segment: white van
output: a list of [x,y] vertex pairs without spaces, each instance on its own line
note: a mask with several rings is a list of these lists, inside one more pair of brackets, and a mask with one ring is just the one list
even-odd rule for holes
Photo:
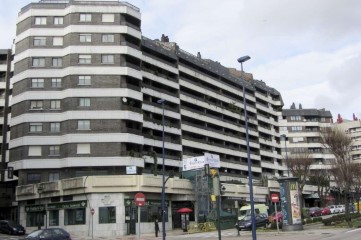
[[[245,217],[251,215],[251,206],[249,205],[247,205],[240,208],[238,216],[238,220],[242,220]],[[255,204],[254,207],[255,214],[266,214],[268,217],[268,206],[267,206],[264,204]]]

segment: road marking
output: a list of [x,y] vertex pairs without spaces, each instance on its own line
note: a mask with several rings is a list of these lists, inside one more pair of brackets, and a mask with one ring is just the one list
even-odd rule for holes
[[357,229],[352,230],[346,232],[349,233],[361,230],[361,228],[359,228]]

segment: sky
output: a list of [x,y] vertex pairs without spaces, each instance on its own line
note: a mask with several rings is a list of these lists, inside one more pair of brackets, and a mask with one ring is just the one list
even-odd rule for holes
[[[284,103],[284,108],[289,108],[293,102],[298,107],[301,103],[303,108],[313,108],[330,110],[335,120],[339,113],[345,119],[352,119],[353,113],[361,119],[361,83],[360,79],[361,73],[361,1],[355,0],[224,0],[128,0],[128,2],[140,8],[142,16],[142,34],[151,39],[160,39],[162,34],[167,35],[171,42],[176,42],[182,49],[196,55],[199,51],[203,58],[208,58],[220,62],[223,66],[241,69],[237,59],[241,56],[249,55],[251,59],[243,64],[244,70],[253,74],[255,79],[262,80],[269,86],[274,88],[281,93]],[[10,48],[15,35],[16,18],[20,8],[31,2],[38,2],[38,0],[0,0],[0,48]]]

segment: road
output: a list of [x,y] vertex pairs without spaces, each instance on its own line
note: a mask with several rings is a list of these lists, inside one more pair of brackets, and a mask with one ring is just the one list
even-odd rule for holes
[[[278,233],[274,231],[270,232],[258,231],[257,234],[257,240],[324,240],[357,240],[361,239],[361,228],[356,229],[336,228],[323,228],[322,225],[317,225],[315,226],[306,226],[304,231],[290,232],[282,232]],[[175,235],[167,235],[166,239],[171,240],[192,240],[201,239],[218,240],[218,231],[203,233]],[[221,239],[228,240],[253,240],[251,231],[241,231],[239,236],[237,236],[237,232],[233,229],[228,230],[223,230],[222,233]],[[0,234],[0,240],[16,240],[24,238],[24,236],[11,236]],[[127,237],[105,238],[94,238],[94,240],[103,239],[108,240],[112,239],[121,240],[131,240],[129,239],[137,240],[136,236],[131,237]],[[149,234],[148,235],[140,236],[142,240],[158,239]],[[88,237],[75,236],[71,238],[74,240],[92,239]],[[157,238],[161,240],[161,237]]]

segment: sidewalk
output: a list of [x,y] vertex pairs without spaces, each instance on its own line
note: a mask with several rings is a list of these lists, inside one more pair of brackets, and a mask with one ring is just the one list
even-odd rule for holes
[[[312,224],[304,226],[304,230],[298,231],[293,231],[283,232],[281,229],[278,234],[277,231],[257,231],[257,235],[260,240],[264,239],[271,240],[276,240],[285,239],[289,240],[308,239],[308,240],[319,239],[319,237],[326,234],[331,234],[335,232],[346,231],[348,229],[334,228],[324,228],[322,224]],[[217,237],[218,232],[217,231],[197,233],[193,233],[189,234],[180,229],[175,230],[167,231],[167,237],[176,236],[188,235],[187,239],[194,239],[213,238]],[[134,240],[139,240],[137,235],[124,236],[112,237],[100,237],[78,236],[72,235],[72,240]],[[234,229],[229,229],[227,230],[222,230],[222,237],[229,239],[243,239],[241,240],[251,239],[252,233],[251,231],[240,231],[241,236],[239,238],[237,235],[237,231]],[[141,234],[140,238],[141,240],[162,239],[162,233],[160,232],[157,239],[153,233],[147,233]]]
[[[91,236],[80,236],[72,235],[72,240],[92,240],[90,239],[97,240],[138,240],[138,235],[121,236],[115,237],[96,237],[92,238]],[[155,233],[145,233],[140,235],[141,240],[160,239],[162,239],[162,232],[159,232],[158,237],[158,238],[155,237]],[[184,231],[180,229],[176,229],[174,230],[168,231],[166,232],[167,236],[176,236],[185,235],[189,234],[186,232],[182,232]]]

